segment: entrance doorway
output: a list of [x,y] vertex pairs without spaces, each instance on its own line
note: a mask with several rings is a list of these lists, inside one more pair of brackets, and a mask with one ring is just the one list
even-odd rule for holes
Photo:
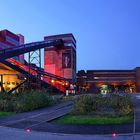
[[136,93],[136,88],[135,84],[131,84],[133,85],[116,85],[118,86],[114,85],[116,86],[112,85],[101,85],[100,89],[100,93],[102,94],[111,93]]

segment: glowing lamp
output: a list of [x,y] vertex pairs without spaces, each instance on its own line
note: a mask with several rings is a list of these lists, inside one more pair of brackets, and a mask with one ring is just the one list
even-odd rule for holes
[[115,133],[114,131],[112,134],[112,137],[116,137],[117,135],[116,131]]
[[54,80],[52,78],[51,83],[54,83]]
[[28,133],[30,133],[32,131],[28,128],[27,127],[25,131]]
[[65,84],[67,87],[69,83],[67,82]]
[[63,86],[66,84],[62,83]]

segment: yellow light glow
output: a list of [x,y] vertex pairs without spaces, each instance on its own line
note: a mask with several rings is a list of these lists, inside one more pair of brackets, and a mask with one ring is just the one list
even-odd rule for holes
[[51,82],[52,83],[56,82],[52,79]]

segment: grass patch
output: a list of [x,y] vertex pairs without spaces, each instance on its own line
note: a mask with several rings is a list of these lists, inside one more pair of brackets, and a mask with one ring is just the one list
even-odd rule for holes
[[94,125],[99,124],[97,125],[112,124],[120,124],[127,123],[131,123],[133,122],[133,118],[132,116],[116,117],[117,118],[113,117],[114,118],[110,117],[97,117],[97,116],[95,117],[91,116],[79,115],[75,116],[77,115],[66,115],[64,116],[59,118],[53,121],[54,122],[60,124],[74,124],[89,125]]
[[17,114],[14,112],[0,112],[0,117],[11,116]]

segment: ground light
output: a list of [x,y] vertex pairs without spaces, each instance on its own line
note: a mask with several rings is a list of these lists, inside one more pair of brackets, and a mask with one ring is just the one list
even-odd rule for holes
[[116,137],[117,135],[117,133],[116,132],[112,132],[112,137]]
[[29,132],[30,134],[31,130],[30,128],[26,128],[25,130],[28,134]]

